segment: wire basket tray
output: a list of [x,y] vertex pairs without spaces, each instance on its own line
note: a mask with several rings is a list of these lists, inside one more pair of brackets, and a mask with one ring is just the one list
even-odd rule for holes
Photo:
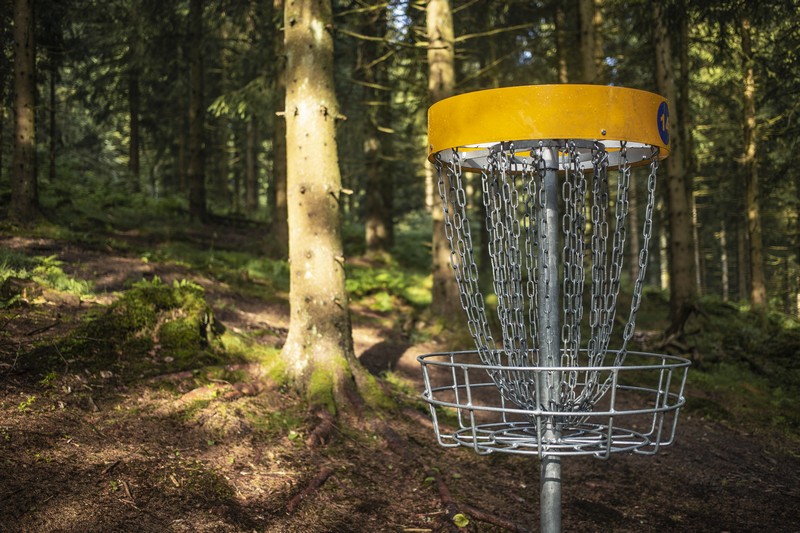
[[[570,367],[520,367],[488,365],[482,362],[477,351],[437,352],[420,356],[418,360],[422,366],[425,388],[423,398],[429,405],[438,442],[445,447],[466,446],[481,454],[499,452],[540,456],[593,456],[607,460],[612,453],[625,452],[650,455],[674,441],[680,409],[685,405],[684,390],[690,360],[669,355],[627,351],[626,364],[620,366]],[[609,379],[610,385],[602,397],[592,407],[566,411],[539,408],[521,407],[507,400],[496,385],[497,376],[514,375],[515,379],[537,384],[544,376],[567,375],[571,373],[601,375]]]

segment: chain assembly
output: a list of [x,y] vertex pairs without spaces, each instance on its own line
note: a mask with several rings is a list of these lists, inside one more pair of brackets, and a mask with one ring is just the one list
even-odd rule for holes
[[[600,141],[565,140],[521,143],[501,142],[490,148],[480,175],[480,194],[486,220],[469,211],[463,162],[469,154],[454,148],[447,159],[436,154],[439,194],[445,216],[445,234],[451,248],[451,261],[471,336],[493,382],[506,400],[526,410],[559,411],[559,423],[570,424],[580,421],[568,414],[587,411],[612,387],[612,375],[596,368],[604,366],[613,332],[624,267],[632,168],[624,140],[613,153],[616,171],[609,171],[609,152]],[[658,148],[652,149],[647,187],[648,191],[639,273],[633,282],[631,304],[622,334],[622,349],[614,351],[614,366],[623,364],[640,305],[652,228]],[[474,249],[473,225],[485,223],[488,253],[490,264],[479,267]],[[481,289],[480,275],[490,275],[496,301],[487,304]],[[572,367],[568,372],[531,373],[523,368]],[[521,370],[501,370],[505,366]]]

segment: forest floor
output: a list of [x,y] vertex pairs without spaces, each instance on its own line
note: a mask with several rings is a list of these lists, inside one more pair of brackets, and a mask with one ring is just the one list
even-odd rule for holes
[[[98,359],[76,352],[76,333],[89,318],[108,309],[133,282],[158,276],[167,284],[184,278],[202,286],[216,319],[230,332],[246,336],[264,348],[280,348],[290,320],[284,294],[265,298],[175,261],[147,260],[135,246],[153,247],[134,233],[116,236],[132,245],[120,248],[78,244],[49,238],[0,236],[0,246],[28,256],[54,256],[68,275],[93,281],[93,295],[82,297],[64,292],[31,288],[32,294],[0,314],[0,531],[50,532],[131,531],[268,531],[272,532],[475,531],[538,530],[539,462],[537,458],[499,454],[480,456],[470,450],[438,447],[429,418],[418,396],[423,387],[417,355],[446,348],[434,337],[418,340],[409,332],[410,317],[353,306],[355,346],[362,363],[382,380],[399,405],[383,415],[388,432],[354,420],[336,425],[329,443],[311,448],[304,441],[318,421],[306,413],[296,395],[258,375],[258,364],[244,357],[226,355],[181,366],[171,357],[161,356],[157,339],[140,353],[117,352]],[[563,459],[563,531],[582,531],[798,531],[800,527],[800,449],[796,441],[773,434],[755,434],[704,416],[704,411],[687,408],[681,415],[676,442],[653,456],[618,454],[605,461],[583,456]],[[458,513],[469,522],[459,529],[451,518]],[[711,403],[714,391],[699,391]],[[235,246],[235,236],[218,239]]]

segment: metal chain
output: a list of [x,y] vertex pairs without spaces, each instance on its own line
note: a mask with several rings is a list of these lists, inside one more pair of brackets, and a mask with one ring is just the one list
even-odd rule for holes
[[[585,229],[585,198],[586,180],[581,164],[581,157],[573,140],[566,144],[567,161],[565,165],[565,177],[562,189],[565,211],[562,221],[562,230],[564,234],[563,261],[563,290],[564,316],[561,339],[562,345],[562,366],[578,366],[581,344],[581,324],[583,316],[584,261],[585,257],[584,245]],[[575,394],[578,378],[578,372],[570,371],[562,385],[561,402],[567,410],[575,401]]]
[[468,218],[465,188],[462,179],[461,157],[455,150],[449,161],[443,162],[437,154],[438,188],[444,215],[445,234],[451,249],[450,260],[459,289],[461,306],[467,314],[468,328],[478,348],[481,358],[488,364],[499,364],[496,354],[495,342],[488,326],[484,299],[479,286],[478,268],[476,264],[470,223]]
[[[488,240],[481,244],[488,247],[502,348],[497,348],[480,287],[462,165],[463,155],[455,149],[447,160],[437,156],[438,188],[444,214],[444,231],[451,249],[450,260],[460,292],[460,301],[480,357],[505,398],[526,409],[545,408],[566,412],[587,410],[612,386],[608,372],[574,370],[566,374],[492,369],[499,366],[522,367],[553,365],[580,367],[602,365],[608,350],[616,313],[627,233],[631,171],[626,143],[621,143],[613,211],[608,178],[609,156],[603,144],[588,145],[574,141],[540,142],[520,147],[504,142],[489,150],[480,177]],[[642,249],[639,254],[639,274],[634,283],[630,312],[622,336],[622,349],[618,351],[613,365],[621,365],[634,331],[636,314],[640,306],[653,226],[658,149],[652,148]],[[545,150],[554,151],[563,174],[557,206],[551,204],[548,209],[559,209],[558,230],[549,227],[545,177],[549,171]],[[561,238],[559,271],[552,271],[550,249],[552,238]],[[591,287],[588,297],[588,338],[584,348],[581,329],[587,304],[584,300],[587,273]],[[552,331],[549,318],[555,311],[562,317],[557,331]],[[560,283],[559,301],[550,301],[551,283]],[[584,155],[590,155],[591,179],[585,173]],[[542,361],[542,354],[549,354],[554,360]],[[548,406],[540,398],[549,398]]]

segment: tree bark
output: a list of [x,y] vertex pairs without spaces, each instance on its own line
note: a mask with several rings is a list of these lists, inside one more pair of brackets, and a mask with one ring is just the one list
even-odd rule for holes
[[[286,143],[286,122],[284,114],[286,90],[286,56],[283,35],[278,35],[275,39],[275,110],[276,114],[273,131],[273,183],[274,210],[272,214],[271,229],[272,253],[281,258],[288,256],[288,223],[287,200]],[[275,15],[282,21],[283,9],[283,0],[274,0]],[[276,21],[276,27],[281,25]]]
[[291,322],[287,340],[281,352],[288,372],[312,405],[325,407],[331,412],[348,403],[348,395],[357,361],[354,354],[345,278],[341,228],[340,202],[342,191],[336,143],[335,122],[339,115],[333,81],[333,66],[332,12],[330,0],[287,0],[285,6],[285,44],[287,56],[286,97],[287,196],[288,200]]
[[[381,41],[363,39],[360,43],[360,70],[365,82],[374,86],[366,88],[365,100],[369,103],[366,112],[366,123],[364,145],[365,175],[365,238],[367,251],[373,253],[387,252],[391,246],[393,237],[391,205],[393,193],[393,178],[384,156],[386,136],[381,130],[382,126],[388,126],[389,119],[388,114],[391,103],[391,91],[376,89],[374,85],[385,85],[386,81],[381,74],[386,71],[375,64],[381,53]],[[361,32],[365,35],[376,38],[381,38],[386,29],[386,11],[378,8],[366,14]]]
[[567,24],[566,20],[565,7],[562,2],[556,2],[554,19],[555,27],[556,47],[557,69],[557,78],[559,83],[568,83],[569,79],[568,70],[568,45]]
[[749,287],[748,235],[747,234],[746,219],[739,221],[737,225],[737,245],[738,293],[740,301],[748,301],[750,292]]
[[202,44],[203,36],[203,0],[191,0],[190,5],[189,23],[190,47],[190,80],[189,127],[189,161],[188,170],[189,192],[189,212],[192,219],[204,221],[207,217],[205,180],[204,141],[205,110],[204,101]]
[[721,279],[722,301],[727,302],[730,298],[729,265],[728,256],[726,223],[722,220],[719,234],[720,256]]
[[[666,160],[667,174],[667,204],[669,219],[670,301],[670,319],[673,323],[680,315],[682,309],[691,303],[695,295],[694,276],[693,270],[694,260],[691,212],[688,200],[689,192],[684,161],[684,144],[680,134],[680,128],[673,128],[670,140],[671,154]],[[687,103],[678,101],[678,94],[674,72],[671,40],[666,26],[663,6],[657,2],[652,2],[651,7],[656,57],[656,79],[659,92],[666,97],[674,110]],[[679,112],[673,116],[680,116]]]
[[[426,9],[428,47],[429,81],[429,91],[430,103],[433,104],[452,95],[455,87],[455,64],[453,18],[449,0],[429,0]],[[432,211],[433,228],[432,239],[432,275],[433,279],[431,308],[434,314],[443,317],[452,317],[460,307],[460,299],[458,289],[450,264],[450,249],[445,235],[444,216],[439,201],[435,199]],[[427,163],[427,170],[435,183],[435,170]]]
[[603,17],[602,0],[594,0],[594,6],[592,24],[594,32],[594,58],[595,76],[594,83],[601,84],[606,84],[610,82],[610,76],[605,61],[603,34]]
[[753,54],[751,40],[751,24],[748,18],[743,18],[740,23],[740,33],[743,63],[743,68],[744,148],[742,159],[745,182],[745,208],[749,246],[748,255],[751,285],[749,299],[754,307],[764,307],[767,302],[764,268],[762,233],[759,202],[760,198],[758,170],[757,166],[756,109],[755,103],[756,89]]
[[258,183],[257,160],[257,153],[258,125],[255,117],[251,117],[247,122],[246,127],[246,159],[245,200],[245,208],[248,213],[254,213],[258,207]]
[[[0,101],[0,182],[4,181],[4,163],[3,152],[2,148],[5,143],[5,127],[6,129],[5,119],[6,113],[5,102]],[[5,83],[4,76],[0,79],[0,83]]]
[[34,111],[36,86],[35,81],[35,52],[33,0],[14,0],[14,89],[15,93],[14,104],[15,117],[14,124],[14,141],[12,161],[12,188],[11,205],[9,214],[11,219],[17,222],[29,222],[38,216],[38,188],[35,159],[35,115]]
[[128,75],[128,89],[130,121],[129,158],[129,170],[131,174],[132,183],[132,191],[137,193],[141,191],[140,180],[140,91],[138,70],[133,66]]
[[580,42],[580,52],[582,71],[581,69],[583,83],[591,84],[595,83],[597,79],[596,54],[595,47],[596,43],[595,32],[595,5],[594,0],[579,0]]
[[49,163],[48,176],[50,182],[54,183],[56,179],[57,140],[56,109],[57,105],[56,90],[56,78],[58,68],[55,59],[51,57],[50,66],[49,81],[49,132],[48,161]]

